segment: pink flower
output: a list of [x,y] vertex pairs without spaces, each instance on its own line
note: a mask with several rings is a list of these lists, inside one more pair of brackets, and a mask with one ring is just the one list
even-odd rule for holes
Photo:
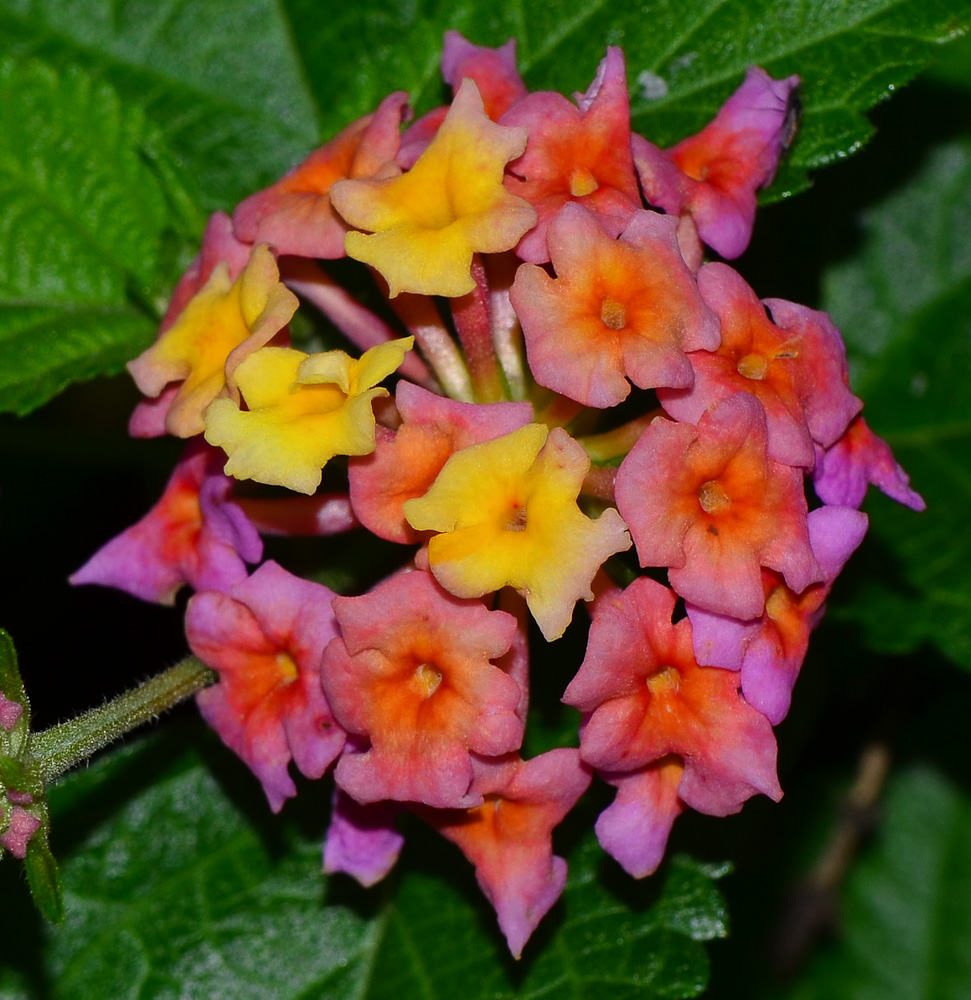
[[37,831],[40,827],[41,821],[38,817],[28,812],[19,805],[12,805],[8,818],[0,811],[0,824],[6,819],[5,829],[0,834],[0,845],[16,857],[23,860],[26,856],[29,840]]
[[201,692],[196,698],[204,718],[218,732],[225,743],[243,759],[262,783],[272,809],[278,812],[286,799],[297,793],[287,769],[291,759],[305,776],[319,779],[344,747],[345,734],[335,722],[320,686],[320,661],[325,644],[337,634],[337,624],[330,606],[335,594],[325,587],[294,577],[274,562],[266,562],[246,580],[233,587],[229,593],[205,591],[190,599],[186,615],[186,634],[193,653],[219,674],[219,683]]
[[676,789],[683,802],[700,811],[719,816],[737,812],[748,797],[760,792],[778,801],[782,794],[776,775],[776,747],[769,722],[738,694],[738,676],[727,671],[697,666],[692,648],[690,623],[685,619],[672,624],[676,594],[650,578],[640,577],[621,593],[607,593],[596,602],[586,656],[562,700],[588,715],[581,728],[581,757],[592,766],[608,772],[633,772],[675,753],[684,762],[684,773]]

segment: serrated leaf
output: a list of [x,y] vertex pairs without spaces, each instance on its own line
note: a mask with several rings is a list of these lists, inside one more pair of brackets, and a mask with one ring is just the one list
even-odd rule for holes
[[868,501],[873,539],[865,550],[884,564],[881,573],[870,573],[852,601],[839,612],[865,623],[869,645],[884,651],[907,651],[929,641],[955,661],[971,668],[971,538],[966,529],[967,512],[971,505],[971,415],[967,401],[966,374],[971,368],[971,141],[964,138],[933,149],[915,178],[865,213],[861,222],[866,235],[861,254],[829,270],[824,283],[824,302],[843,332],[851,352],[856,391],[865,399],[868,422],[889,441],[929,506],[920,516],[877,496]]
[[929,767],[914,768],[898,776],[888,788],[876,843],[854,868],[845,887],[839,944],[820,955],[798,987],[786,995],[791,1000],[965,1000],[971,980],[971,835],[971,800],[963,790]]
[[117,369],[150,340],[156,321],[150,295],[155,293],[161,235],[168,221],[162,191],[140,153],[152,133],[139,110],[125,106],[112,88],[75,68],[59,73],[36,62],[19,63],[7,60],[0,64],[0,233],[0,409],[24,413],[74,381]]
[[[471,869],[458,853],[416,821],[408,826],[409,843],[400,875],[372,891],[362,890],[345,878],[320,876],[320,830],[327,795],[321,786],[309,786],[281,820],[270,817],[255,781],[198,727],[181,727],[136,747],[112,753],[53,789],[55,839],[72,839],[64,867],[66,921],[47,933],[42,967],[50,988],[44,1000],[115,997],[289,1000],[293,998],[381,1000],[409,996],[484,998],[536,997],[581,998],[605,988],[615,998],[690,997],[703,991],[709,970],[703,942],[725,934],[725,909],[709,870],[685,857],[675,858],[659,878],[636,884],[609,862],[587,833],[570,850],[571,877],[564,898],[540,928],[520,964],[510,960],[492,914],[475,885]],[[10,941],[10,926],[2,932],[7,950],[22,958],[31,951]]]
[[866,0],[852,3],[808,4],[798,0],[698,0],[676,4],[661,0],[635,5],[606,4],[601,1],[493,4],[487,0],[466,0],[446,5],[434,0],[404,3],[344,5],[325,20],[316,17],[314,0],[285,0],[294,36],[324,121],[333,127],[371,109],[391,89],[409,89],[422,110],[441,100],[439,60],[442,32],[456,27],[478,44],[497,45],[514,36],[518,41],[519,63],[528,85],[570,93],[587,87],[607,44],[623,45],[627,58],[634,127],[665,146],[703,127],[741,80],[748,65],[761,65],[778,78],[797,72],[803,79],[804,116],[799,140],[776,190],[777,196],[805,184],[803,172],[849,154],[865,142],[873,130],[862,113],[911,78],[932,56],[938,43],[954,37],[971,22],[970,0]]
[[[141,105],[159,126],[165,143],[180,153],[187,175],[197,180],[206,209],[225,208],[272,179],[304,155],[318,137],[314,109],[293,54],[285,23],[274,0],[210,0],[204,3],[185,3],[180,0],[0,0],[0,39],[4,52],[35,55],[57,66],[79,65],[106,78],[130,103]],[[317,17],[325,16],[324,9],[318,6]]]

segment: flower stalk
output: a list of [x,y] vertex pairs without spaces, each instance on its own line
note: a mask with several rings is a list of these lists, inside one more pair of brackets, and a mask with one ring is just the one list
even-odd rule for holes
[[194,656],[189,656],[174,666],[100,706],[74,718],[32,735],[30,743],[30,753],[45,784],[50,782],[106,746],[215,682],[218,676]]

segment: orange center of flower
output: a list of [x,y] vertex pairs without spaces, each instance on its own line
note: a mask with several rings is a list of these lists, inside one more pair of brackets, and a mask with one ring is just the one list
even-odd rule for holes
[[583,197],[592,194],[598,189],[599,185],[597,181],[590,170],[586,168],[578,167],[572,171],[570,176],[569,189],[572,196],[576,198]]
[[442,682],[442,674],[432,665],[422,662],[416,669],[409,683],[411,690],[423,699],[428,699],[436,692]]
[[680,676],[678,670],[671,666],[663,666],[648,676],[646,680],[647,686],[652,696],[658,697],[668,694],[676,694],[679,688]]
[[286,651],[281,651],[277,653],[275,660],[276,665],[284,681],[289,683],[298,679],[299,674],[297,666],[292,657]]
[[730,499],[715,480],[703,483],[698,492],[699,501],[704,511],[709,514],[716,514],[727,508],[731,503]]
[[768,362],[765,356],[757,353],[750,353],[741,358],[737,364],[737,371],[744,377],[753,380],[764,380],[767,370]]
[[601,319],[605,326],[613,330],[621,330],[626,326],[627,320],[627,310],[624,304],[614,299],[608,297],[603,300],[601,307]]

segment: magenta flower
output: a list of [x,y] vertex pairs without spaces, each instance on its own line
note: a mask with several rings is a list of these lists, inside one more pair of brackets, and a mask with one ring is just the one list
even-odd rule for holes
[[741,671],[741,689],[747,701],[764,714],[773,725],[780,723],[788,713],[792,691],[808,648],[809,636],[822,617],[825,603],[834,582],[849,557],[862,541],[867,527],[867,516],[849,507],[821,507],[808,514],[809,537],[813,552],[823,572],[823,580],[796,594],[786,585],[781,575],[763,568],[762,581],[766,597],[763,616],[749,621],[741,621],[687,604],[687,614],[692,624],[694,649],[699,664]]
[[605,772],[601,776],[617,789],[615,799],[598,817],[594,828],[600,844],[632,877],[641,878],[653,873],[660,866],[674,820],[687,808],[677,793],[686,767],[678,757],[670,756],[634,771]]
[[749,67],[744,82],[728,100],[713,121],[699,133],[664,151],[637,134],[633,138],[634,159],[646,201],[672,215],[690,214],[703,241],[727,260],[740,256],[750,241],[756,207],[756,191],[772,182],[780,156],[792,132],[795,114],[794,96],[800,80],[796,75],[776,81],[758,67]]
[[889,445],[872,432],[862,417],[858,417],[832,446],[820,451],[814,476],[814,486],[818,495],[825,503],[859,507],[863,500],[868,484],[872,483],[893,499],[917,511],[923,511],[926,507],[925,500],[909,486],[910,478],[894,458]]
[[370,887],[383,879],[394,866],[404,842],[403,836],[395,829],[394,820],[400,808],[395,803],[381,802],[364,805],[357,802],[336,786],[332,800],[331,821],[325,838],[323,856],[323,870],[330,874],[340,872],[351,876],[365,887]]
[[179,589],[186,583],[197,590],[227,590],[247,577],[245,562],[256,563],[262,558],[262,540],[238,504],[231,499],[233,480],[222,473],[222,454],[198,440],[187,447],[158,502],[143,519],[106,544],[69,578],[73,585],[93,583],[114,587],[147,601],[172,605]]

